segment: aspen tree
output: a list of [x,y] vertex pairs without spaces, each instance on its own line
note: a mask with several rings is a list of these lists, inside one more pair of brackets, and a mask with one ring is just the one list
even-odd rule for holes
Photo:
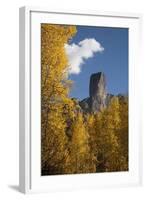
[[72,101],[68,98],[68,94],[70,89],[70,81],[66,79],[66,73],[68,62],[64,46],[73,36],[76,32],[76,27],[74,26],[53,25],[47,24],[42,24],[41,27],[41,146],[42,154],[41,152],[42,168],[42,172],[45,173],[55,174],[58,173],[63,173],[63,163],[65,158],[66,152],[66,147],[67,137],[65,133],[66,125],[65,118],[63,114],[65,105],[72,106]]

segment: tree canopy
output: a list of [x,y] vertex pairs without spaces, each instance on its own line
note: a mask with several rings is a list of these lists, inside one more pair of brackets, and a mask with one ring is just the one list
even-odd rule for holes
[[70,90],[73,83],[69,80],[67,75],[68,69],[68,59],[65,50],[65,44],[69,43],[71,39],[76,33],[77,31],[75,26],[65,25],[42,24],[41,27],[41,163],[42,175],[64,174],[81,173],[109,172],[112,171],[124,171],[128,170],[128,99],[124,99],[117,97],[113,97],[108,107],[97,113],[83,113],[77,101],[69,97]]

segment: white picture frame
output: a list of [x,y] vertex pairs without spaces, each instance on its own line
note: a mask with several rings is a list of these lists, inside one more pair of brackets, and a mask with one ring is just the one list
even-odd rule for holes
[[[20,183],[19,187],[21,192],[26,193],[69,190],[76,189],[95,189],[103,187],[131,186],[140,185],[142,181],[142,142],[141,119],[141,105],[139,97],[141,84],[139,71],[141,64],[141,22],[142,16],[139,14],[123,13],[88,11],[55,11],[50,9],[42,8],[24,7],[20,9],[20,55],[20,135],[20,149],[19,147],[20,155],[19,159],[20,171],[19,177]],[[40,112],[40,35],[40,23],[74,24],[81,25],[89,25],[113,27],[125,27],[129,29],[129,171],[126,172],[87,174],[77,175],[67,175],[49,176],[41,177],[40,172]]]

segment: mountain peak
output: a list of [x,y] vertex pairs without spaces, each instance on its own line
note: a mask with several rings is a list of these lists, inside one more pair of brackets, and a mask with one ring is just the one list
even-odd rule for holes
[[90,96],[90,107],[92,112],[96,112],[99,111],[106,106],[106,97],[107,93],[106,88],[106,80],[105,76],[103,72],[97,72],[99,73],[92,74],[90,78],[89,94]]
[[[99,73],[95,73],[90,76],[89,94],[89,97],[86,98],[79,102],[80,107],[81,107],[83,112],[88,113],[96,113],[102,110],[102,109],[107,107],[111,101],[111,100],[115,95],[107,93],[106,86],[106,77],[104,73],[102,72],[97,72]],[[120,94],[115,96],[119,97],[117,98],[120,99],[127,99],[127,96],[121,95]]]
[[97,72],[99,73],[95,73],[91,75],[90,80],[89,93],[90,97],[97,96],[99,92],[101,92],[102,89],[102,92],[106,92],[106,80],[105,76],[103,72]]

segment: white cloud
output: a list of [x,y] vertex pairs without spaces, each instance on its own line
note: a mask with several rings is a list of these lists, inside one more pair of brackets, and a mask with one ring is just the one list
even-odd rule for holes
[[73,43],[74,44],[65,44],[65,49],[68,57],[69,63],[69,69],[68,73],[71,74],[79,74],[81,71],[81,67],[84,63],[85,60],[94,56],[94,53],[101,52],[104,50],[100,43],[93,38],[88,38],[81,41],[77,44]]

